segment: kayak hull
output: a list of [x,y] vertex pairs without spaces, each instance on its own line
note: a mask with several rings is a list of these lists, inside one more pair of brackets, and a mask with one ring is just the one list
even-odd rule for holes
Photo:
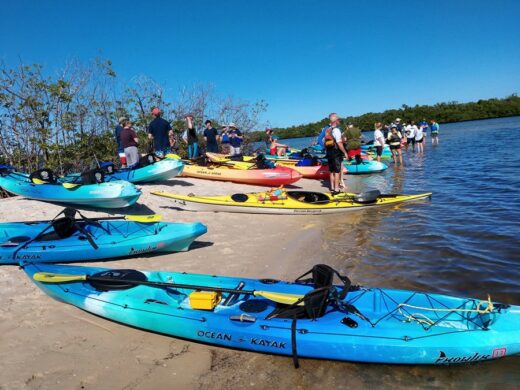
[[[96,315],[137,328],[209,344],[264,353],[324,359],[392,364],[423,364],[442,365],[483,361],[520,353],[520,307],[503,305],[500,310],[495,309],[489,314],[476,314],[442,313],[443,318],[429,311],[413,309],[437,320],[436,325],[426,329],[417,321],[406,320],[409,311],[398,310],[398,305],[403,302],[417,306],[439,309],[463,307],[471,310],[479,304],[479,300],[410,291],[362,287],[347,294],[346,302],[352,304],[372,322],[367,322],[352,314],[329,305],[325,315],[314,320],[304,318],[294,321],[290,318],[267,318],[277,304],[265,298],[240,294],[234,304],[224,305],[227,292],[214,310],[198,310],[191,307],[188,296],[194,289],[155,288],[142,285],[121,291],[98,291],[85,281],[58,284],[34,281],[33,276],[35,272],[48,272],[71,275],[90,275],[107,269],[44,264],[25,264],[23,268],[27,274],[44,292],[56,299]],[[302,295],[313,289],[310,285],[231,277],[153,271],[144,273],[148,281],[176,283],[229,288],[233,289],[240,283],[244,284],[243,291],[266,291]],[[347,326],[346,318],[356,326]]]
[[145,183],[168,180],[181,174],[184,167],[184,165],[181,161],[172,159],[164,159],[147,166],[135,169],[120,169],[111,174],[105,174],[105,181],[120,180],[125,180],[134,183]]
[[141,194],[140,190],[136,188],[133,184],[125,181],[115,181],[106,183],[87,185],[78,185],[71,188],[65,188],[61,183],[51,184],[34,184],[29,179],[29,175],[16,172],[14,172],[0,177],[0,187],[11,193],[33,199],[45,201],[102,208],[120,208],[127,207],[135,203]]
[[[82,232],[76,231],[69,237],[59,239],[48,222],[24,222],[4,223],[0,224],[0,264],[17,264],[22,260],[28,260],[42,262],[64,262],[101,260],[157,252],[169,252],[186,251],[197,237],[207,232],[207,227],[200,223],[167,223],[163,222],[145,223],[121,220],[96,220],[94,224],[79,220],[78,224],[91,235],[98,248],[93,247]],[[39,239],[24,245],[24,243],[37,237],[43,231],[47,232]],[[26,241],[14,245],[19,237],[25,237]]]
[[284,167],[278,167],[271,169],[259,169],[243,170],[224,167],[206,167],[194,165],[186,165],[181,176],[196,178],[223,181],[227,181],[246,184],[272,186],[288,185],[296,182],[302,178],[301,174],[290,168]]
[[[261,193],[239,194],[247,196],[247,201],[235,201],[232,196],[196,196],[172,194],[164,192],[152,192],[152,194],[169,198],[178,208],[193,211],[229,212],[242,213],[265,214],[311,215],[332,214],[348,212],[365,209],[395,205],[402,203],[430,198],[432,194],[426,193],[415,195],[393,195],[390,197],[380,197],[376,202],[367,204],[355,202],[348,197],[342,198],[334,198],[328,194],[324,193],[318,193],[324,199],[328,199],[327,203],[318,203],[314,204],[296,200],[291,198],[280,200],[258,200],[265,196],[265,193]],[[311,192],[298,191],[299,194],[316,194]],[[286,193],[290,194],[291,190]]]
[[377,161],[371,160],[363,160],[359,165],[354,161],[343,161],[343,164],[348,170],[347,174],[367,174],[380,173],[385,171],[389,167],[385,164]]

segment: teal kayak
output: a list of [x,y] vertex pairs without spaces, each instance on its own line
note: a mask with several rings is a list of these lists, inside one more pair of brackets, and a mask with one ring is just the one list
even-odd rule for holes
[[144,183],[167,180],[171,178],[179,175],[182,173],[184,166],[183,162],[175,159],[164,159],[145,166],[131,169],[129,168],[119,169],[113,170],[108,167],[107,172],[105,175],[105,181],[124,180],[134,183]]
[[292,356],[296,366],[300,357],[392,364],[420,364],[443,365],[484,361],[520,353],[520,306],[498,303],[488,299],[461,298],[431,293],[352,285],[346,276],[339,275],[341,282],[333,286],[332,281],[336,271],[320,264],[291,283],[270,279],[255,279],[171,272],[126,270],[31,263],[23,263],[22,267],[30,279],[47,294],[61,302],[67,303],[98,316],[137,328],[203,343],[258,352]]
[[18,264],[20,260],[30,260],[40,262],[56,262],[91,261],[145,254],[155,252],[169,252],[186,251],[196,238],[207,232],[206,226],[200,223],[140,222],[147,219],[142,216],[129,216],[125,217],[87,219],[83,218],[79,219],[64,217],[51,221],[0,223],[0,264]]
[[347,169],[349,174],[364,174],[379,173],[384,171],[389,167],[385,164],[374,160],[362,160],[359,164],[354,160],[350,161],[344,160],[343,164]]
[[31,180],[28,174],[18,172],[10,170],[3,170],[0,174],[0,187],[11,193],[33,199],[45,201],[102,208],[120,208],[129,206],[135,203],[141,194],[141,191],[131,183],[122,180],[105,183],[83,185],[79,184],[61,182],[55,179],[45,182],[41,181],[37,182]]

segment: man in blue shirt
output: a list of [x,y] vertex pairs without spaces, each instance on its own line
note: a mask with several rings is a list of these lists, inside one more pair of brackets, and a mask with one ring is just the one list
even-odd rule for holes
[[148,127],[148,138],[153,141],[154,153],[159,157],[164,157],[164,155],[171,152],[171,148],[175,145],[175,140],[172,128],[169,122],[162,118],[161,117],[161,110],[157,107],[152,110],[152,114],[154,118],[150,123]]
[[213,128],[212,123],[210,120],[206,120],[205,125],[205,129],[203,133],[204,139],[206,143],[206,150],[207,152],[216,153],[218,152],[218,148],[217,139],[218,134],[217,129]]
[[230,156],[237,156],[241,154],[241,145],[243,138],[242,134],[239,129],[238,129],[234,123],[230,123],[228,127],[229,129],[228,133],[229,137],[230,149]]
[[431,120],[431,124],[430,129],[431,129],[432,145],[437,144],[438,146],[439,142],[438,134],[439,132],[439,125],[435,120]]

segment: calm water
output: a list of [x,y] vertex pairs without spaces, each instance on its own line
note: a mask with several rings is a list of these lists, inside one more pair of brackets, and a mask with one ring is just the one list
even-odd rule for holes
[[[489,293],[494,300],[520,304],[520,128],[520,117],[441,125],[440,145],[433,147],[428,136],[424,155],[405,153],[405,165],[402,169],[389,162],[390,168],[382,174],[363,176],[348,176],[346,182],[350,190],[361,191],[371,188],[393,193],[433,192],[432,200],[392,209],[370,210],[355,216],[333,216],[323,221],[323,254],[321,260],[336,267],[349,274],[355,283],[391,287],[407,288],[483,298]],[[520,388],[520,356],[508,359],[465,367],[440,368],[436,367],[402,367],[363,365],[352,365],[367,387],[381,387],[381,376],[388,376],[387,388],[393,383],[398,387],[483,388]],[[309,144],[309,139],[294,139],[287,141],[294,147],[303,147]],[[340,365],[330,369],[336,377],[347,367]]]

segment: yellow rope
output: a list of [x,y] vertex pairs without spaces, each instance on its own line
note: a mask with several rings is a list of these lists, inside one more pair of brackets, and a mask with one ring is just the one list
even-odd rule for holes
[[[447,309],[424,307],[411,305],[404,303],[399,304],[397,308],[402,316],[408,321],[416,321],[419,323],[425,323],[429,325],[434,324],[434,321],[427,316],[421,313],[414,313],[410,315],[406,314],[402,312],[401,308],[404,307],[429,311],[450,312],[462,312],[484,314],[491,313],[494,309],[489,293],[487,301],[480,301],[478,304],[476,309],[462,309],[454,308],[456,309],[445,308]],[[487,305],[485,309],[480,308],[485,304]],[[424,317],[422,318],[416,318],[418,317]]]

